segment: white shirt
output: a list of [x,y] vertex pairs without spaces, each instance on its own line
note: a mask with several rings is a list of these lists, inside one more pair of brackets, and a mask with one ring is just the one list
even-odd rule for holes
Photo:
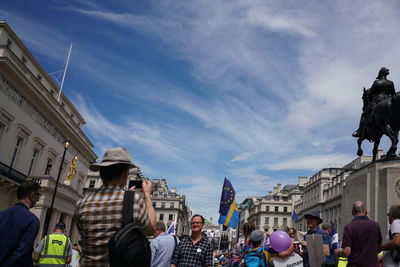
[[[396,263],[394,263],[391,255],[391,251],[384,251],[383,254],[383,259],[382,257],[384,267],[400,267],[400,262]],[[390,226],[390,230],[392,234],[392,235],[397,233],[398,235],[400,232],[400,219],[395,219]],[[390,240],[389,233],[387,235],[387,241],[389,241]]]

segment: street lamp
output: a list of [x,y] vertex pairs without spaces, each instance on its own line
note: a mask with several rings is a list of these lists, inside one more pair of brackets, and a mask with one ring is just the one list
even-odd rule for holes
[[50,222],[51,217],[54,203],[57,190],[60,177],[64,161],[67,149],[70,144],[70,140],[68,138],[63,142],[64,150],[60,166],[55,185],[54,191],[53,193],[50,207],[47,213],[47,215],[45,221],[46,223],[44,231],[44,235],[46,235],[48,231],[48,229]]

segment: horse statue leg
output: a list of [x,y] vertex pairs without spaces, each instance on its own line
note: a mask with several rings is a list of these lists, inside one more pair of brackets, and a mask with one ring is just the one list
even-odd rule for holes
[[358,156],[362,156],[363,154],[363,149],[362,151],[361,145],[363,141],[363,140],[362,138],[358,138],[357,141],[358,148],[357,153]]
[[391,142],[391,146],[387,153],[387,157],[395,157],[396,155],[397,146],[398,142],[398,133],[394,131],[393,130],[390,125],[387,125],[385,129],[384,134],[390,138]]
[[373,160],[371,161],[375,162],[376,160],[376,156],[378,151],[379,143],[380,145],[380,140],[382,136],[379,136],[381,137],[375,139],[374,141],[373,154]]

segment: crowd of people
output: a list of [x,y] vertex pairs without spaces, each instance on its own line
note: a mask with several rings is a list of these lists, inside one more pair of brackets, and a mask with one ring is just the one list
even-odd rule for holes
[[[386,242],[383,242],[380,228],[378,223],[368,218],[366,204],[360,200],[353,203],[352,211],[353,219],[344,228],[342,241],[339,243],[338,236],[330,223],[324,223],[318,212],[314,211],[308,212],[304,215],[307,221],[308,232],[300,233],[294,228],[284,227],[279,230],[285,232],[290,239],[285,250],[276,250],[271,237],[275,233],[270,233],[266,227],[263,232],[257,229],[254,223],[245,223],[243,228],[244,240],[240,241],[232,250],[214,254],[220,266],[232,267],[239,266],[273,266],[281,262],[276,258],[287,259],[296,255],[302,259],[302,263],[291,265],[289,266],[302,266],[306,267],[315,266],[315,262],[322,264],[321,266],[328,267],[341,266],[356,267],[376,267],[380,266],[389,267],[400,267],[400,205],[395,205],[390,208],[387,215],[390,228]],[[320,235],[322,243],[313,245],[314,252],[312,258],[309,253],[309,246],[308,242],[313,242],[312,235]],[[319,249],[323,255],[323,259],[319,261],[315,261],[316,253]],[[249,257],[252,255],[256,255],[256,257]],[[314,265],[310,262],[314,260]]]
[[[390,228],[387,238],[383,243],[379,224],[368,218],[366,204],[361,201],[354,202],[352,210],[353,220],[344,227],[341,242],[332,236],[332,224],[324,223],[318,212],[314,211],[307,212],[304,216],[307,220],[308,232],[302,234],[294,228],[285,227],[271,234],[268,229],[259,230],[254,223],[248,222],[244,224],[243,231],[244,238],[235,245],[232,250],[222,252],[213,250],[213,246],[203,231],[205,221],[202,215],[193,215],[190,222],[191,232],[190,236],[176,237],[167,233],[165,224],[161,221],[157,222],[155,212],[151,200],[152,184],[144,179],[140,194],[134,186],[128,190],[134,192],[131,203],[127,201],[126,193],[123,189],[127,183],[130,168],[135,167],[126,148],[117,147],[106,151],[101,162],[92,164],[90,169],[99,172],[104,185],[94,193],[85,197],[78,201],[75,212],[75,219],[81,238],[80,242],[73,244],[65,232],[66,226],[64,222],[57,223],[52,234],[45,235],[34,248],[34,243],[40,227],[39,219],[28,210],[34,207],[41,195],[41,186],[32,180],[21,184],[17,191],[18,204],[0,212],[0,266],[11,266],[30,267],[34,265],[43,266],[111,266],[123,266],[114,263],[123,259],[110,259],[114,256],[110,252],[110,240],[114,240],[117,233],[127,226],[125,222],[126,217],[125,208],[131,209],[131,217],[127,221],[134,223],[133,229],[138,229],[148,236],[154,236],[147,253],[144,246],[142,258],[150,257],[147,263],[141,266],[161,267],[246,266],[278,266],[283,260],[296,257],[300,260],[289,266],[314,266],[316,252],[320,251],[323,255],[322,266],[343,266],[376,267],[380,266],[391,267],[400,266],[400,205],[391,206],[387,215]],[[120,250],[138,250],[128,246]],[[320,243],[314,241],[315,236],[321,237]],[[118,249],[118,239],[114,245]],[[130,266],[139,266],[134,263]]]

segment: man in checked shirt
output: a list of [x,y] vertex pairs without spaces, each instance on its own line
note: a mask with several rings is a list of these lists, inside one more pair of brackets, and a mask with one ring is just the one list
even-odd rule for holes
[[197,214],[192,217],[191,224],[192,236],[182,239],[175,251],[171,263],[171,267],[209,267],[213,266],[213,261],[211,244],[206,237],[202,235],[202,231],[204,224],[204,220],[203,216]]
[[[103,267],[109,267],[109,262],[108,243],[110,239],[121,227],[124,192],[123,188],[126,186],[130,169],[136,167],[132,162],[128,151],[124,148],[118,147],[106,151],[101,162],[93,164],[89,167],[93,171],[100,171],[100,176],[103,182],[103,186],[96,192],[78,201],[75,213],[75,217],[80,234],[82,238],[82,255],[80,265],[82,267],[89,267],[94,266]],[[134,218],[141,224],[142,224],[147,235],[152,235],[156,224],[156,216],[151,200],[152,184],[148,181],[144,180],[142,186],[143,197],[139,192],[135,193],[133,209],[134,209]],[[134,188],[129,189],[134,191]]]

